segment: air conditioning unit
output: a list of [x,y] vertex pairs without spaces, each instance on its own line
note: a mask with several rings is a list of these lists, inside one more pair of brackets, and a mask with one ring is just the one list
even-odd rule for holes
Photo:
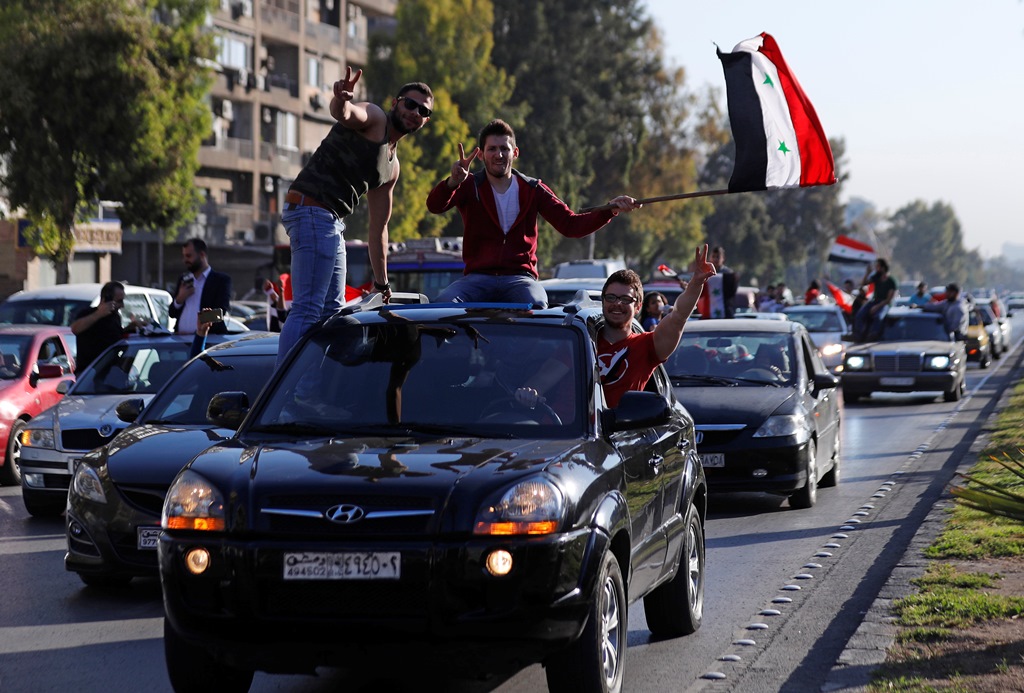
[[275,180],[273,176],[264,176],[263,183],[263,188],[266,193],[273,193],[275,189]]
[[233,103],[229,100],[225,99],[221,105],[221,115],[225,120],[229,121],[233,121]]
[[253,4],[252,0],[242,0],[241,4],[242,6],[242,15],[246,17],[253,17]]
[[264,123],[269,124],[273,122],[273,110],[269,107],[263,107],[262,112],[262,118]]
[[249,73],[247,69],[243,68],[238,68],[238,84],[242,86],[247,85],[249,77]]
[[316,92],[310,96],[310,104],[314,110],[319,110],[324,107],[324,103],[323,98],[320,92]]
[[231,4],[230,0],[220,0],[220,8],[222,12],[227,12],[231,9]]
[[348,21],[354,21],[358,19],[363,15],[361,7],[350,2],[347,6],[347,17]]
[[233,239],[236,243],[249,244],[253,243],[254,239],[254,231],[250,229],[237,229],[233,231]]
[[329,11],[333,11],[335,8],[335,0],[324,0],[324,5],[326,10]]
[[253,232],[254,242],[267,243],[272,241],[271,228],[268,224],[256,224]]

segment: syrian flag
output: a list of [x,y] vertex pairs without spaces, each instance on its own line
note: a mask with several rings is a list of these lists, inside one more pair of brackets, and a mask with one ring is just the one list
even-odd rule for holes
[[831,247],[828,258],[828,262],[841,263],[850,263],[869,264],[875,261],[877,256],[873,247],[844,235],[839,235]]
[[826,285],[836,304],[845,314],[850,314],[852,310],[852,296],[830,281],[826,281]]
[[756,37],[739,43],[731,53],[716,52],[722,62],[726,80],[728,109],[736,150],[735,168],[729,183],[729,193],[801,186],[831,185],[836,182],[834,161],[830,146],[813,107],[785,62],[774,39],[765,32]]

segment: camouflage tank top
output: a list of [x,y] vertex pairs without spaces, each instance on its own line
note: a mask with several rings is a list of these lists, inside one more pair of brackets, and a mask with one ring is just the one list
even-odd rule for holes
[[311,197],[330,208],[341,218],[351,213],[366,192],[391,180],[397,159],[397,152],[389,158],[388,145],[390,122],[387,122],[383,141],[377,142],[370,141],[357,132],[336,122],[291,186],[291,189]]

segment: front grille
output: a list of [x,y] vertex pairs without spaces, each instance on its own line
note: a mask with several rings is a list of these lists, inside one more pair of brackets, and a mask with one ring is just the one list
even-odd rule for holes
[[117,489],[128,505],[142,512],[159,517],[162,512],[163,503],[169,486],[163,486],[156,488],[117,486]]
[[108,443],[117,434],[116,430],[109,436],[102,436],[97,429],[71,429],[62,431],[62,446],[64,450],[72,450],[91,451]]
[[123,562],[151,568],[155,571],[158,567],[158,558],[156,549],[139,549],[137,533],[118,533],[110,532],[109,537],[116,554]]
[[697,426],[696,430],[703,436],[698,444],[698,450],[704,446],[720,447],[730,444],[743,434],[743,429],[726,431],[704,430]]
[[420,511],[425,513],[407,516],[374,518],[370,516],[351,524],[339,524],[322,517],[303,517],[267,512],[261,514],[260,521],[266,523],[265,528],[272,533],[285,534],[300,534],[314,536],[385,536],[408,535],[416,536],[429,533],[437,517],[432,499],[400,496],[276,496],[269,496],[262,504],[262,508],[279,511],[300,510],[310,510],[322,513],[339,503],[352,504],[360,507],[368,515],[382,511]]
[[923,357],[919,354],[877,354],[874,358],[874,365],[875,371],[882,372],[918,372],[922,370]]

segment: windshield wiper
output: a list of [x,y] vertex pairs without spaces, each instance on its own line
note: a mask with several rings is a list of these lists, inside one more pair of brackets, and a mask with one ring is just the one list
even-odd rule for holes
[[464,436],[480,437],[480,433],[463,426],[448,424],[437,424],[413,422],[397,422],[395,423],[363,424],[356,426],[342,428],[339,432],[354,435],[368,434],[398,436],[414,436],[418,434]]
[[312,435],[334,435],[337,429],[329,428],[309,423],[296,421],[297,422],[267,424],[249,427],[248,432],[257,432]]
[[733,386],[737,385],[741,379],[724,376],[708,375],[687,374],[669,375],[674,386],[677,381],[685,381],[708,382],[718,384]]

